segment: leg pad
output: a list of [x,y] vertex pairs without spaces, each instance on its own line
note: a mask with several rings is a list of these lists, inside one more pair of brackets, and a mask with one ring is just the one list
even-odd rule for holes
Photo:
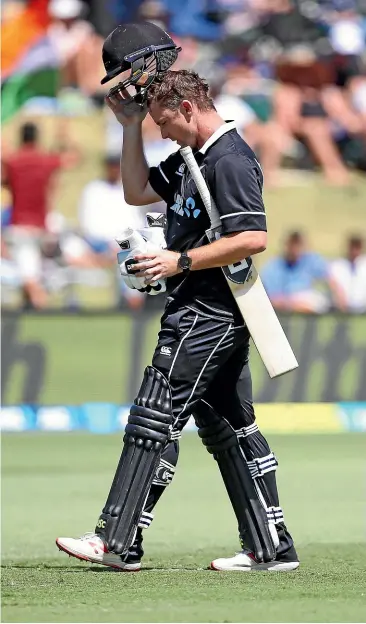
[[258,562],[267,562],[272,560],[277,556],[269,527],[266,511],[259,497],[258,492],[251,476],[244,452],[232,427],[204,401],[200,401],[194,415],[198,429],[198,433],[203,443],[217,462],[228,494],[238,521],[239,533],[243,544],[252,550]]
[[104,538],[110,552],[122,555],[126,554],[134,540],[137,529],[151,485],[160,461],[162,452],[170,439],[173,421],[170,390],[169,382],[161,372],[150,366],[145,369],[144,378],[138,396],[132,406],[125,430],[123,449],[107,501],[97,523],[96,532]]

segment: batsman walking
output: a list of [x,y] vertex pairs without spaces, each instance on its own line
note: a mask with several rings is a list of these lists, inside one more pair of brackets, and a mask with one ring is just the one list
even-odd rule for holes
[[[150,526],[158,499],[173,479],[178,459],[180,434],[193,413],[200,438],[217,463],[238,523],[242,551],[229,558],[214,559],[210,564],[213,569],[246,571],[257,570],[291,571],[299,566],[298,558],[279,503],[275,472],[278,462],[256,424],[249,364],[249,332],[222,271],[223,266],[235,267],[242,260],[265,250],[267,240],[265,211],[262,198],[263,175],[255,154],[237,132],[234,123],[224,121],[216,111],[206,82],[194,72],[169,70],[179,51],[169,36],[152,23],[121,25],[105,40],[103,58],[107,73],[104,82],[129,70],[129,77],[112,88],[106,101],[123,127],[121,169],[125,200],[133,205],[145,205],[163,200],[167,203],[166,247],[143,253],[136,253],[125,244],[129,257],[120,267],[129,287],[167,290],[167,298],[156,348],[130,412],[122,452],[108,497],[93,533],[88,533],[80,538],[57,538],[56,543],[60,549],[77,558],[127,571],[140,570],[143,553],[143,530]],[[221,237],[210,243],[206,235],[210,222],[201,197],[179,150],[158,166],[149,168],[143,152],[142,121],[148,113],[160,128],[162,137],[191,148],[220,214]]]

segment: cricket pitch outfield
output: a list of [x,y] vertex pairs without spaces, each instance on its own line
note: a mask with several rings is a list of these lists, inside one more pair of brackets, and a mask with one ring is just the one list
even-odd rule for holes
[[277,474],[286,521],[294,537],[302,566],[296,573],[218,573],[206,569],[211,559],[232,554],[239,549],[235,521],[215,464],[194,433],[184,434],[181,446],[181,455],[176,477],[157,508],[154,523],[145,533],[146,558],[143,571],[129,574],[81,563],[57,551],[54,540],[59,535],[77,536],[93,528],[106,497],[120,452],[121,435],[103,436],[81,433],[61,434],[35,433],[31,434],[4,434],[2,438],[2,622],[363,622],[366,614],[364,494],[361,475],[364,469],[365,434],[296,435],[269,435],[269,441],[280,462]]

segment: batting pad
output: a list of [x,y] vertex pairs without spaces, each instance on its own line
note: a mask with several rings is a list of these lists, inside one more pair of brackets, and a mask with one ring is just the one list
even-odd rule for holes
[[213,456],[217,463],[238,522],[239,533],[242,541],[254,554],[257,562],[268,562],[275,559],[276,552],[269,526],[266,510],[260,500],[243,450],[240,445],[235,431],[225,419],[218,414],[206,403],[201,401],[195,413],[195,417],[199,435],[207,449]]
[[171,435],[172,423],[171,397],[169,382],[161,372],[150,366],[145,369],[144,378],[138,396],[132,406],[125,430],[124,445],[120,459],[107,501],[97,523],[96,532],[106,541],[109,551],[119,555],[125,555],[134,540],[138,525],[141,520],[145,503],[153,480],[161,459],[161,454]]

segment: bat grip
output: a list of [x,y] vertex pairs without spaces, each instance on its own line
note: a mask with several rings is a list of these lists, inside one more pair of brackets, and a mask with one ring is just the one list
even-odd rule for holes
[[192,151],[191,147],[181,148],[180,152],[196,185],[207,212],[210,220],[211,228],[217,227],[221,225],[220,216],[210,192],[207,184],[204,178]]

